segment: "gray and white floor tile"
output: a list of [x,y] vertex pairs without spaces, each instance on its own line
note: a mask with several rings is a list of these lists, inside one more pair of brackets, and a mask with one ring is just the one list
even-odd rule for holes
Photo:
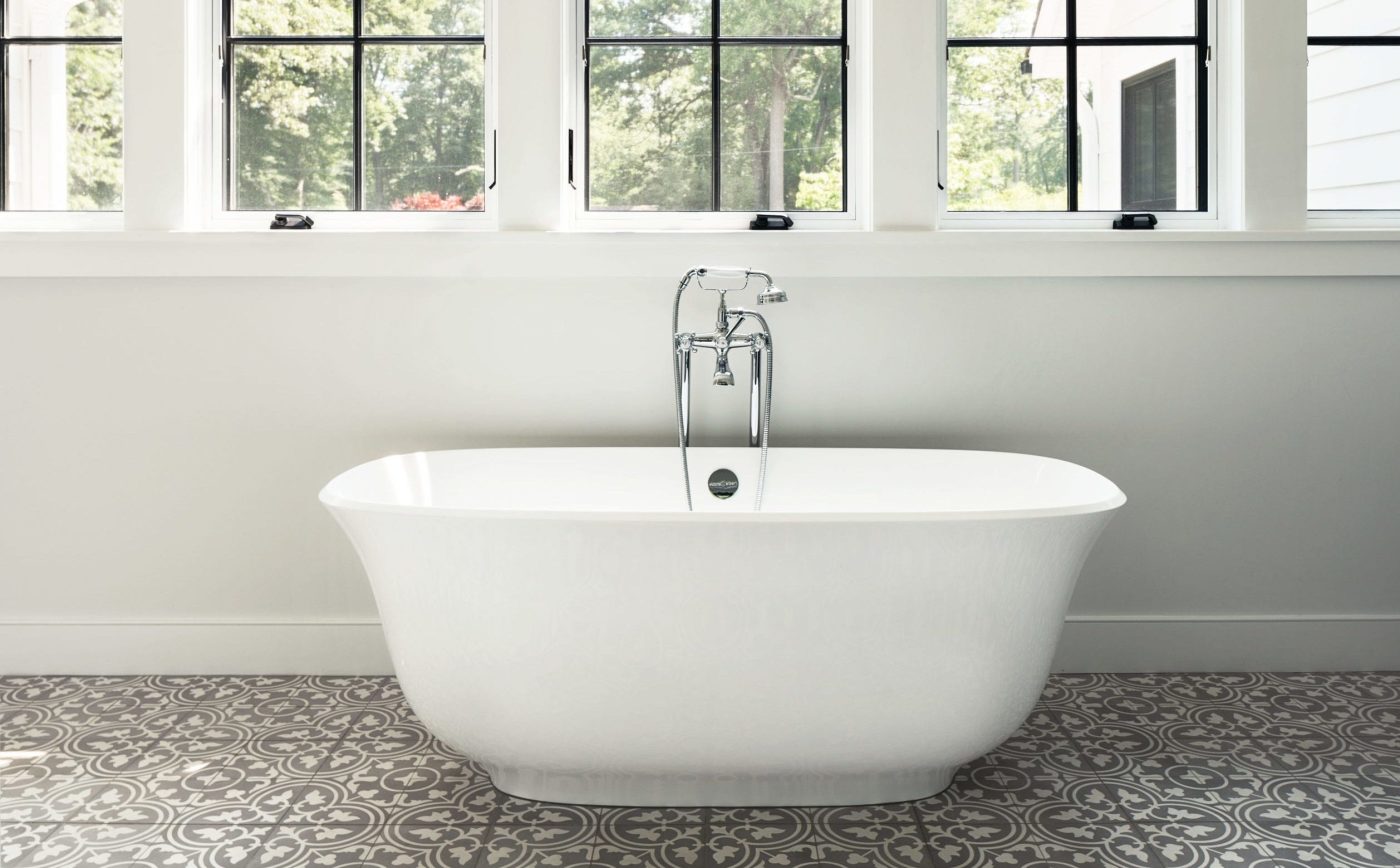
[[427,868],[653,868],[906,868],[1047,866],[1165,868],[1400,868],[1400,672],[1053,675],[1025,724],[1001,745],[959,769],[949,790],[918,802],[838,808],[614,808],[537,803],[495,790],[485,768],[440,743],[419,721],[392,677],[103,677],[0,676],[0,865],[4,868],[112,867],[291,868],[295,866]]

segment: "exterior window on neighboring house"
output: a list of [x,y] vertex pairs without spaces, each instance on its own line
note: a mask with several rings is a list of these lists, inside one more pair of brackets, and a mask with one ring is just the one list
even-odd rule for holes
[[1123,123],[1122,128],[1122,208],[1127,211],[1177,210],[1176,72],[1174,60],[1122,82]]
[[948,212],[1198,211],[1207,209],[1208,3],[1201,0],[947,0],[945,172]]
[[229,210],[484,211],[486,180],[485,30],[483,0],[224,0],[223,90],[225,105],[225,207]]
[[1308,205],[1311,210],[1400,210],[1400,3],[1395,0],[1308,0]]
[[846,3],[840,0],[582,0],[584,146],[582,179],[585,209],[596,212],[687,212],[732,211],[842,212],[847,209],[846,136]]
[[0,135],[0,211],[118,211],[122,209],[123,158],[122,0],[8,0],[0,3]]

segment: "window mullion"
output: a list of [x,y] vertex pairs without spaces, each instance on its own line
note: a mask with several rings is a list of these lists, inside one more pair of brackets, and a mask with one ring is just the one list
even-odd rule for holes
[[1211,132],[1210,87],[1211,68],[1209,55],[1212,36],[1210,28],[1209,0],[1197,0],[1196,17],[1196,31],[1197,45],[1196,50],[1197,128],[1196,132],[1197,154],[1197,210],[1203,212],[1209,210],[1211,186],[1210,138]]
[[355,211],[363,211],[364,160],[363,75],[363,0],[352,0],[352,31],[354,40],[352,50],[352,104],[352,135],[354,188],[353,199]]
[[500,195],[495,204],[500,228],[507,230],[552,230],[560,225],[560,183],[565,135],[559,98],[564,56],[568,54],[575,65],[583,62],[576,48],[565,52],[559,40],[563,24],[564,3],[526,3],[515,0],[502,0],[494,5],[494,43],[489,50],[495,55],[497,127],[500,131],[498,174]]
[[4,41],[5,31],[4,12],[5,0],[0,0],[0,215],[6,210],[6,195],[8,184],[6,160],[8,152],[8,94],[3,91],[7,88],[8,78],[8,63],[9,45]]
[[1243,3],[1239,12],[1243,31],[1243,68],[1250,71],[1241,81],[1243,118],[1240,153],[1249,155],[1241,163],[1244,228],[1251,230],[1292,230],[1305,228],[1307,205],[1307,68],[1306,35],[1307,10],[1305,0],[1275,0],[1266,4]]
[[1077,0],[1066,0],[1066,104],[1067,148],[1066,157],[1067,211],[1073,213],[1079,211],[1078,180],[1079,176],[1078,94]]
[[711,210],[715,212],[721,211],[722,196],[721,185],[721,173],[722,167],[721,150],[722,146],[720,96],[721,55],[720,44],[721,10],[721,0],[712,0],[711,45],[711,125],[712,168],[711,187],[712,194]]
[[873,29],[864,45],[869,56],[864,68],[871,75],[869,121],[871,125],[870,148],[862,168],[868,168],[872,227],[876,229],[933,229],[937,224],[938,198],[931,193],[939,186],[941,107],[940,88],[945,87],[947,71],[942,62],[944,50],[928,50],[927,46],[938,44],[945,28],[939,24],[941,3],[894,3],[879,9],[880,14],[859,20]]
[[123,202],[126,228],[142,230],[176,230],[185,224],[185,196],[184,192],[186,153],[185,98],[186,74],[184,48],[186,36],[186,4],[157,0],[124,0],[122,41],[124,104]]

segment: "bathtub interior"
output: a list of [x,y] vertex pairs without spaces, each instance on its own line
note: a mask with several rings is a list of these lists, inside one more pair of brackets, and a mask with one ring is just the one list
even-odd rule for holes
[[[1076,514],[1117,508],[1124,497],[1113,483],[1089,469],[1056,459],[1010,453],[908,449],[771,449],[763,514],[872,515],[933,517]],[[356,467],[333,480],[322,492],[322,500],[332,507],[422,511],[501,511],[542,513],[663,515],[686,512],[678,449],[659,448],[553,448],[465,450],[394,455]],[[705,448],[688,449],[695,512],[707,514],[746,514],[753,511],[759,457],[756,448]],[[739,490],[727,501],[712,497],[706,483],[712,471],[727,467],[739,477]]]

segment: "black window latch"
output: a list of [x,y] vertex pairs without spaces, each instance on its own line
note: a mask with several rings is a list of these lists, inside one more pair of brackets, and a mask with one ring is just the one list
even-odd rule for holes
[[1156,215],[1149,213],[1131,214],[1125,213],[1111,223],[1114,230],[1154,230],[1158,222]]
[[308,216],[290,213],[276,213],[270,226],[274,230],[310,230],[314,225],[314,220]]
[[750,223],[750,230],[787,230],[793,226],[793,220],[786,215],[778,214],[759,214]]

